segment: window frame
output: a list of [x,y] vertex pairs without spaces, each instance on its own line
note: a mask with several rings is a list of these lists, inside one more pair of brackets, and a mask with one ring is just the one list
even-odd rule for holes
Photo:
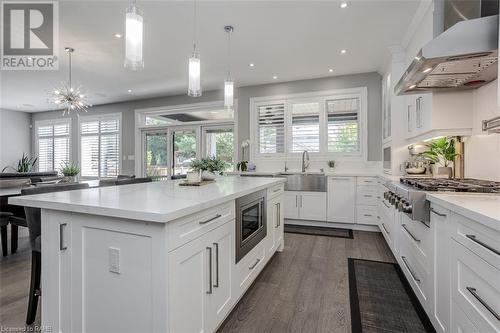
[[[68,124],[68,144],[69,142],[68,149],[68,163],[71,164],[72,162],[72,126],[71,118],[58,118],[56,119],[39,120],[35,121],[34,141],[35,155],[37,159],[36,168],[37,171],[40,172],[39,169],[40,165],[39,164],[39,127],[49,126],[53,127],[58,124]],[[54,140],[52,144],[53,146],[53,153],[52,159],[53,163],[54,171],[58,171],[56,168],[54,158],[55,153],[54,152]],[[53,133],[50,137],[53,139],[59,136],[54,136]]]
[[[356,160],[367,161],[367,148],[368,144],[367,139],[367,87],[349,88],[314,92],[250,98],[250,138],[252,145],[250,152],[251,160],[267,159],[270,160],[282,160],[285,158],[289,160],[300,160],[302,152],[291,152],[291,125],[292,119],[291,108],[291,104],[296,103],[302,103],[319,102],[320,122],[319,130],[320,142],[320,152],[310,152],[311,157],[313,157],[317,160],[328,160],[341,158],[344,160]],[[327,100],[346,98],[358,97],[360,102],[358,119],[359,125],[359,142],[360,148],[359,152],[345,153],[328,152],[328,121],[326,104]],[[285,153],[260,153],[259,140],[258,109],[262,105],[285,103]]]
[[[116,113],[94,115],[78,116],[78,147],[80,164],[82,164],[82,148],[81,144],[82,140],[82,135],[81,131],[82,123],[92,121],[99,121],[99,144],[101,139],[100,125],[100,121],[109,119],[118,120],[119,129],[118,132],[119,136],[118,159],[118,174],[121,174],[122,170],[122,151],[123,131],[122,112]],[[105,179],[110,177],[100,177],[100,167],[101,163],[100,158],[100,152],[99,154],[98,173],[97,177],[88,176],[84,176],[82,172],[81,179],[91,180],[96,179]],[[99,145],[99,151],[100,149],[100,143]]]

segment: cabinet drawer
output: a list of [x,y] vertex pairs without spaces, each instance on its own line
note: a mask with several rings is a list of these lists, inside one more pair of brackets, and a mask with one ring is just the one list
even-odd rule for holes
[[168,250],[170,251],[186,243],[235,218],[235,204],[233,200],[231,202],[223,204],[183,218],[174,221],[169,223],[167,235],[168,239]]
[[455,241],[452,241],[451,255],[452,267],[451,275],[452,287],[452,298],[481,332],[500,332],[500,271],[479,257],[463,245]]
[[399,256],[398,261],[402,270],[411,286],[424,308],[427,310],[429,305],[429,297],[431,293],[431,277],[427,270],[414,255],[407,244],[404,241],[399,244]]
[[266,250],[265,246],[267,242],[261,241],[257,246],[252,249],[249,253],[236,264],[234,283],[236,288],[235,293],[237,295],[241,295],[250,285],[264,266],[266,257],[265,258]]
[[358,186],[357,189],[357,204],[360,205],[370,205],[374,206],[378,205],[378,190],[376,186]]
[[357,184],[360,185],[374,185],[374,186],[378,185],[377,178],[375,177],[357,177]]
[[284,193],[284,184],[279,184],[272,187],[268,188],[267,193],[267,199],[269,200],[275,197]]
[[463,245],[480,257],[498,269],[500,269],[500,231],[489,228],[484,225],[457,214],[452,214],[452,238]]
[[376,225],[378,224],[378,218],[377,220],[378,212],[377,206],[366,206],[362,205],[357,207],[357,223],[361,224]]
[[405,214],[400,214],[401,222],[399,226],[400,230],[400,234],[403,238],[402,242],[406,243],[408,248],[417,259],[426,267],[430,270],[431,262],[432,264],[433,242],[433,235],[431,229],[419,221],[412,220]]
[[480,333],[480,331],[476,328],[472,322],[465,314],[455,302],[452,302],[451,309],[452,317],[451,324],[452,322],[451,329],[451,333]]

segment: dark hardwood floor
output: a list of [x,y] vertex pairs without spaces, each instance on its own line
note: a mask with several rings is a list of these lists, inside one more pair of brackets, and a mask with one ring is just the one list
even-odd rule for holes
[[[380,233],[360,232],[355,231],[353,239],[285,233],[285,250],[275,255],[220,328],[220,333],[233,332],[302,332],[306,333],[321,332],[350,332],[350,307],[349,302],[347,257],[394,262],[394,258]],[[19,250],[16,254],[0,258],[0,328],[4,331],[8,328],[24,328],[25,323],[30,274],[30,252],[26,228],[20,228]],[[38,312],[34,326],[40,325],[40,311]]]

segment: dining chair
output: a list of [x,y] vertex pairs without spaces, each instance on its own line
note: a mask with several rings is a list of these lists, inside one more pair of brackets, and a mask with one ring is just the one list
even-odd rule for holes
[[10,218],[13,214],[9,212],[0,212],[0,234],[2,250],[2,254],[3,256],[7,256],[8,252],[7,245],[7,226],[9,222],[9,216]]
[[[31,272],[31,277],[26,324],[29,325],[33,323],[36,317],[36,315],[38,300],[41,295],[40,285],[41,271],[41,209],[32,207],[24,207],[25,213],[25,223],[29,230],[30,246],[32,251]],[[21,195],[30,195],[65,191],[85,189],[89,187],[89,185],[85,183],[72,183],[68,184],[57,184],[40,187],[26,188],[21,190]]]
[[124,185],[141,183],[145,183],[152,182],[152,178],[148,177],[141,177],[143,178],[139,178],[121,179],[116,181],[115,184],[116,185]]

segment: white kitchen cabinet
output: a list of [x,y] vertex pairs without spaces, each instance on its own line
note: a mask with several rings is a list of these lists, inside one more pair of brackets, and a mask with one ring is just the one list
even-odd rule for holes
[[320,221],[326,221],[327,203],[327,196],[325,192],[294,191],[287,191],[285,194],[285,218],[294,219]]
[[328,177],[328,193],[327,221],[330,222],[355,223],[355,213],[356,207],[355,203],[356,191],[356,177]]
[[283,241],[283,236],[284,208],[284,203],[283,196],[279,196],[268,200],[267,211],[267,218],[268,248],[267,250],[270,255],[275,252]]
[[168,309],[169,325],[170,332],[212,332],[223,319],[232,306],[231,289],[232,243],[232,231],[229,222],[223,225],[169,253],[169,266],[170,278],[168,282],[170,293]]

